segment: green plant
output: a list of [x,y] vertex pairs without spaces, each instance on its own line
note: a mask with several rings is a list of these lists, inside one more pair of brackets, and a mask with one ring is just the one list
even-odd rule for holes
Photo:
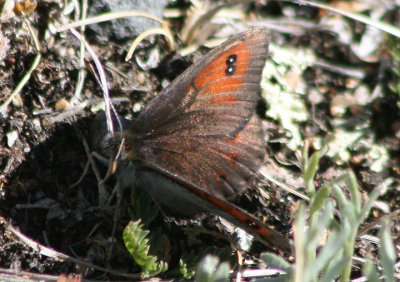
[[[301,205],[295,218],[294,226],[295,264],[290,264],[273,254],[262,254],[261,258],[270,266],[284,270],[287,274],[287,281],[331,281],[338,278],[342,281],[349,281],[352,268],[352,258],[359,228],[368,215],[374,202],[382,191],[382,186],[376,187],[366,201],[362,202],[357,182],[354,173],[350,171],[334,179],[319,189],[315,189],[314,182],[314,177],[318,168],[318,164],[323,152],[316,152],[308,158],[308,144],[305,144],[302,159],[303,176],[306,184],[306,191],[310,198],[309,211],[307,216],[305,203]],[[388,222],[381,231],[381,238],[380,253],[385,277],[393,277],[393,267],[395,259],[393,244],[389,235]],[[364,268],[364,274],[372,279],[378,276],[375,268],[368,262]],[[344,187],[346,187],[349,195],[345,194]],[[335,212],[335,202],[338,206]]]
[[211,255],[206,255],[201,261],[198,265],[195,276],[195,280],[201,282],[214,282],[229,281],[229,277],[230,267],[229,263],[225,262],[220,263],[220,261],[218,257]]
[[123,237],[125,245],[129,252],[132,256],[137,264],[141,267],[143,277],[148,277],[157,275],[160,273],[167,271],[168,267],[167,263],[163,261],[159,261],[157,257],[149,254],[150,247],[149,242],[148,236],[150,232],[148,230],[144,230],[144,226],[140,223],[140,219],[136,221],[131,221],[125,228],[123,233]]

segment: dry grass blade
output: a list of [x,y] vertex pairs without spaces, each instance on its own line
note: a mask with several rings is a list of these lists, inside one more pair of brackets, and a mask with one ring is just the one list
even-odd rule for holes
[[113,12],[103,14],[93,17],[71,23],[58,28],[56,32],[61,32],[73,28],[87,25],[92,24],[103,22],[125,17],[144,17],[158,22],[162,24],[167,24],[166,22],[150,14],[144,12],[133,10],[129,11],[125,11]]
[[28,29],[33,41],[35,49],[37,53],[35,57],[34,61],[29,69],[18,84],[17,86],[2,105],[0,105],[0,112],[3,112],[7,106],[11,103],[14,98],[22,89],[27,83],[29,80],[33,72],[38,66],[40,62],[41,58],[41,47],[38,39],[28,19],[24,18],[24,22]]
[[296,3],[302,5],[306,5],[315,7],[327,10],[336,13],[367,25],[372,26],[397,37],[400,37],[400,29],[392,25],[385,23],[381,21],[372,20],[372,19],[366,16],[360,14],[352,13],[337,9],[328,5],[323,4],[315,2],[308,1],[302,0],[277,0],[280,1],[291,2]]
[[136,48],[141,41],[146,37],[152,35],[161,34],[159,35],[164,35],[171,50],[175,50],[175,45],[173,37],[167,25],[163,25],[163,28],[155,28],[149,29],[140,34],[138,37],[136,37],[131,46],[126,56],[125,61],[126,61],[130,60]]

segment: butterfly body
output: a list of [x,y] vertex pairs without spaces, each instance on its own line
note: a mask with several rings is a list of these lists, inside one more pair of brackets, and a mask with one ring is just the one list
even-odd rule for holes
[[135,187],[140,187],[146,191],[156,203],[160,205],[165,213],[175,216],[184,217],[191,217],[203,212],[207,211],[201,203],[201,199],[190,194],[178,184],[158,171],[141,162],[137,161],[138,162],[124,162],[123,169],[120,169],[118,178],[122,186],[131,187],[133,183]]

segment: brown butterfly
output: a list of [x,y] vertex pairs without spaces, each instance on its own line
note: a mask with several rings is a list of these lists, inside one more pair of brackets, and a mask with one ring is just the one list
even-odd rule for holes
[[253,28],[230,39],[208,54],[190,67],[149,103],[126,131],[126,150],[123,156],[127,161],[121,162],[119,176],[120,180],[127,185],[135,184],[148,192],[153,199],[167,210],[175,214],[192,215],[204,211],[219,215],[250,232],[266,245],[288,250],[289,244],[285,237],[275,231],[268,228],[254,217],[229,202],[248,187],[248,180],[255,176],[265,157],[264,135],[259,118],[254,112],[259,99],[260,83],[263,67],[268,55],[269,38],[265,28]]

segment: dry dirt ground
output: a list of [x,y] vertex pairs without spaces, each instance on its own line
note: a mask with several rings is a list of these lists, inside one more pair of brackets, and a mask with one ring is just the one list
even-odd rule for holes
[[[39,62],[22,88],[6,106],[7,99],[36,63],[38,52],[22,15],[14,15],[2,23],[0,29],[0,183],[0,271],[5,276],[8,269],[14,276],[26,272],[48,274],[47,279],[61,279],[58,275],[75,273],[91,279],[132,279],[137,276],[127,276],[121,273],[140,273],[139,269],[123,245],[121,232],[131,218],[130,191],[124,191],[121,203],[117,206],[116,195],[112,196],[115,181],[111,178],[105,185],[107,191],[99,192],[98,181],[91,168],[77,185],[72,186],[83,175],[88,156],[84,144],[90,144],[90,126],[103,101],[102,92],[93,74],[85,70],[92,62],[89,57],[86,65],[81,63],[79,58],[80,42],[68,32],[50,33],[49,24],[74,20],[73,15],[63,16],[65,5],[56,1],[40,1],[28,20],[41,46]],[[398,64],[392,57],[388,41],[383,43],[370,61],[355,55],[349,45],[360,39],[366,30],[365,25],[353,22],[354,41],[344,44],[333,30],[310,28],[300,34],[283,34],[272,30],[272,38],[278,40],[280,45],[310,47],[319,57],[342,66],[362,70],[364,76],[355,82],[367,86],[369,92],[378,91],[372,103],[348,106],[341,117],[343,122],[368,116],[368,133],[361,136],[367,143],[386,148],[389,158],[380,172],[372,169],[366,151],[354,144],[348,147],[349,158],[340,163],[328,157],[322,158],[315,183],[319,186],[348,169],[352,169],[357,176],[363,199],[378,185],[390,179],[388,189],[376,205],[367,222],[373,222],[389,212],[398,210],[400,204],[399,175],[400,129],[397,86]],[[162,59],[155,69],[143,70],[134,59],[126,63],[124,59],[130,42],[106,41],[97,40],[95,35],[87,31],[87,39],[106,68],[111,97],[118,113],[132,119],[138,112],[130,110],[149,102],[163,86],[160,82],[175,76],[199,56],[200,52],[185,58],[171,57],[162,36],[142,43],[137,50],[137,56],[144,59],[155,49],[159,49]],[[303,98],[310,113],[309,120],[297,123],[304,138],[325,134],[335,128],[336,115],[332,110],[332,104],[340,93],[343,97],[354,86],[348,76],[322,67],[315,66],[305,69],[302,76],[310,89],[324,89],[324,99],[316,101],[311,97]],[[152,226],[162,226],[166,242],[162,256],[168,257],[171,269],[176,269],[180,257],[212,245],[208,251],[221,254],[231,247],[229,242],[206,233],[187,232],[187,229],[214,226],[214,232],[223,229],[214,219],[204,218],[190,221],[170,219],[159,214]],[[298,198],[269,183],[269,200],[265,201],[260,195],[252,190],[239,199],[240,204],[289,237],[293,214],[297,206]],[[269,105],[263,102],[259,109],[269,133],[267,148],[271,162],[284,168],[283,179],[296,185],[300,172],[295,154],[284,145],[291,136],[280,124],[264,114]],[[267,6],[246,5],[246,13],[282,17],[287,3],[274,3]],[[317,9],[294,6],[296,15],[317,21],[322,16]],[[357,256],[375,258],[378,250],[363,241],[357,248]],[[64,259],[58,254],[49,254],[30,239],[78,260]],[[396,26],[400,14],[398,7],[387,12],[386,19]],[[399,226],[397,218],[393,218],[392,231],[395,243],[398,243]],[[184,19],[170,20],[173,31],[178,35]],[[171,7],[186,10],[189,2],[179,1]],[[257,257],[262,248],[257,246],[248,257]],[[98,168],[100,175],[105,175],[107,169],[99,163]],[[80,86],[79,80],[82,70],[86,74]],[[227,258],[236,261],[228,250]],[[354,269],[354,278],[359,276],[359,270]],[[111,198],[102,202],[101,197]]]

